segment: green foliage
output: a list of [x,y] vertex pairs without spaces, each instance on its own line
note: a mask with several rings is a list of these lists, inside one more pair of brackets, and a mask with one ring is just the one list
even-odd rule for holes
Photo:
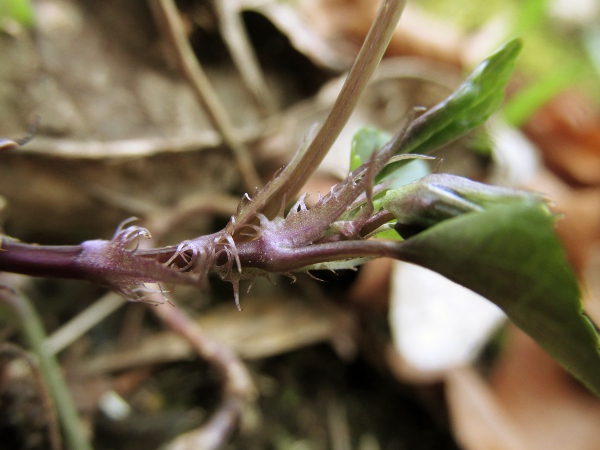
[[517,13],[513,23],[513,33],[518,34],[519,35],[528,30],[539,28],[542,23],[547,19],[547,15],[549,0],[528,0],[521,2],[517,11]]
[[[554,230],[554,218],[550,213],[542,196],[526,192],[489,186],[451,175],[433,174],[408,184],[404,182],[394,189],[388,189],[380,204],[398,219],[397,231],[408,231],[410,238],[399,244],[402,259],[433,270],[489,299],[503,309],[513,322],[533,338],[592,391],[600,397],[600,340],[595,327],[583,312],[577,282],[567,263],[563,250]],[[450,97],[427,112],[413,123],[401,151],[419,153],[432,150],[460,136],[483,123],[498,107],[521,45],[517,39],[508,43],[498,52],[479,65],[467,79]],[[383,145],[385,134],[365,128],[354,136],[351,167],[355,168],[368,161],[372,153]],[[573,74],[569,70],[554,77],[522,102],[526,110],[552,92]],[[389,165],[377,180],[399,177],[406,166]],[[522,115],[524,110],[513,109]]]
[[479,64],[464,82],[445,100],[438,104],[414,121],[408,132],[408,138],[402,149],[404,152],[419,153],[426,153],[452,141],[485,122],[498,108],[504,97],[504,89],[513,70],[516,58],[522,46],[521,41],[516,39],[507,43],[497,52]]
[[353,136],[351,147],[351,153],[350,170],[352,171],[368,161],[374,151],[378,150],[386,144],[391,139],[391,135],[379,129],[371,127],[365,127],[358,130]]
[[584,68],[582,64],[576,64],[569,66],[564,66],[531,84],[514,95],[507,103],[504,108],[504,115],[508,122],[514,126],[522,126],[539,108],[566,88],[575,84],[582,77]]
[[34,14],[32,6],[29,0],[2,0],[0,3],[0,19],[7,18],[15,20],[25,27],[31,27],[34,23]]
[[[376,178],[376,184],[385,181],[390,181],[388,188],[396,188],[416,180],[430,173],[429,167],[420,155],[395,157],[400,161],[392,162],[386,166]],[[390,141],[391,137],[388,133],[372,127],[364,127],[354,134],[351,145],[351,154],[350,169],[354,170],[363,164],[367,163],[373,152],[377,151]]]
[[[412,183],[387,192],[380,204],[398,219],[397,230],[409,238],[400,244],[403,259],[433,270],[489,299],[503,309],[513,322],[533,338],[592,391],[600,397],[600,339],[595,327],[583,312],[577,282],[567,263],[563,250],[554,230],[554,219],[541,196],[513,190],[488,186],[449,175],[434,174]],[[452,95],[418,118],[410,127],[403,152],[424,153],[446,144],[484,122],[498,107],[521,46],[520,40],[513,40],[479,65]],[[512,104],[508,111],[515,121],[522,120],[543,101],[573,79],[573,68],[569,67],[537,85]]]
[[499,203],[480,212],[470,212],[437,224],[401,243],[404,259],[435,271],[460,284],[484,296],[502,308],[513,322],[534,339],[593,392],[600,397],[600,369],[599,336],[594,326],[583,312],[577,282],[567,263],[564,252],[554,230],[554,219],[544,202],[534,196],[530,196]]

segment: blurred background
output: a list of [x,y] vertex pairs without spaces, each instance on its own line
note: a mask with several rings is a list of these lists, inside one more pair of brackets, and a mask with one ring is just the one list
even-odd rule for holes
[[[231,286],[215,278],[205,292],[182,286],[167,295],[176,306],[127,303],[115,294],[82,282],[27,278],[0,273],[0,285],[19,286],[35,307],[47,332],[42,351],[57,357],[87,434],[95,449],[221,448],[240,449],[442,449],[505,450],[600,449],[600,403],[490,303],[430,272],[397,261],[375,260],[355,271],[314,273],[319,278],[257,280],[249,294],[242,283],[242,313],[235,308]],[[0,0],[0,137],[17,140],[32,133],[34,139],[17,151],[0,152],[0,232],[19,240],[65,246],[92,239],[110,239],[120,222],[134,215],[153,235],[152,246],[169,245],[223,228],[248,189],[231,148],[248,153],[263,184],[289,161],[313,125],[324,120],[380,5],[376,0],[184,0],[175,2],[163,0]],[[365,124],[393,133],[399,130],[408,111],[417,106],[429,107],[444,99],[473,67],[510,38],[521,35],[524,45],[504,104],[486,126],[444,148],[441,170],[496,184],[535,190],[548,195],[563,218],[557,225],[569,259],[580,280],[586,313],[600,324],[600,5],[593,0],[425,0],[409,2],[383,61],[342,135],[305,190],[315,199],[348,173],[351,136]],[[18,321],[9,309],[2,308],[0,320],[0,447],[15,449],[59,448],[54,414]],[[179,329],[176,310],[186,313],[188,336]],[[185,70],[195,63],[201,72]]]

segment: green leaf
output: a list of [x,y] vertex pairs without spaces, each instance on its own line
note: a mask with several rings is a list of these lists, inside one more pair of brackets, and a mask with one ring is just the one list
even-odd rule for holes
[[485,122],[489,117],[499,106],[503,100],[505,87],[514,68],[516,58],[521,49],[522,45],[520,40],[516,39],[507,43],[497,52],[479,64],[464,82],[445,100],[433,107],[414,121],[409,129],[407,139],[402,150],[408,153],[426,153],[450,142]]
[[391,139],[391,135],[383,131],[373,127],[363,127],[356,132],[353,136],[351,146],[351,159],[350,170],[352,171],[368,161],[374,151],[378,150],[386,144]]
[[400,244],[403,259],[433,270],[489,299],[505,311],[512,321],[535,340],[594,393],[600,397],[600,369],[599,336],[594,326],[583,312],[577,282],[567,263],[563,249],[554,231],[554,219],[543,202],[533,197],[525,197],[478,212],[468,213],[439,223]]
[[[395,188],[419,179],[430,173],[429,166],[422,159],[422,155],[420,158],[416,156],[414,158],[406,156],[402,161],[393,162],[387,165],[376,178],[375,182],[379,183],[383,181],[390,180],[389,188]],[[388,133],[373,127],[364,127],[354,134],[351,145],[351,150],[350,171],[354,170],[366,163],[374,152],[382,148],[392,137]]]

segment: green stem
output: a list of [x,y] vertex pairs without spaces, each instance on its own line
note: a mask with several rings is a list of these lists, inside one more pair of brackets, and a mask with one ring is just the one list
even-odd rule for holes
[[61,373],[61,369],[57,361],[45,347],[46,334],[40,317],[28,298],[24,295],[6,287],[0,286],[0,299],[12,307],[16,313],[21,323],[23,332],[32,350],[38,358],[40,370],[51,393],[69,446],[73,450],[93,450],[91,445],[87,438],[84,427],[79,416],[70,391]]

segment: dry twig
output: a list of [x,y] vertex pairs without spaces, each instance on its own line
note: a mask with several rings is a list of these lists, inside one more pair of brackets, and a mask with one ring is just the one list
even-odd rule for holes
[[153,0],[152,4],[157,19],[165,31],[165,35],[176,51],[177,61],[181,69],[191,84],[199,99],[204,106],[213,124],[222,136],[225,143],[235,154],[244,183],[249,192],[253,192],[262,185],[256,169],[248,152],[242,141],[238,138],[226,112],[207,77],[198,61],[186,36],[179,12],[173,0]]
[[255,52],[250,44],[241,19],[240,13],[229,0],[213,0],[213,6],[219,21],[219,27],[221,35],[242,78],[242,80],[260,108],[267,114],[275,113],[275,102],[268,88],[257,60]]

